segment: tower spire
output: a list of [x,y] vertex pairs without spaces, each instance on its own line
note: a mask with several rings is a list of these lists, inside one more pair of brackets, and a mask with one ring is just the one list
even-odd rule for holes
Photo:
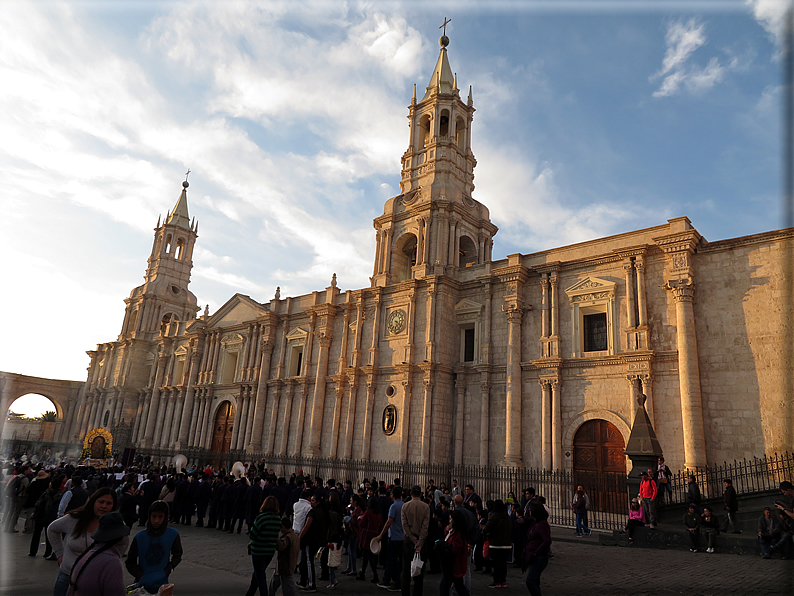
[[166,219],[166,223],[177,225],[186,229],[190,229],[190,219],[188,210],[187,191],[189,184],[187,180],[190,170],[188,170],[185,181],[182,182],[182,190],[175,206]]

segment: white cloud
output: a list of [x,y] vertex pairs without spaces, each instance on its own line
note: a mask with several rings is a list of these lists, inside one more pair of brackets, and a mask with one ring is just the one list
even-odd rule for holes
[[667,49],[661,69],[655,76],[663,76],[675,68],[683,65],[693,52],[706,43],[704,32],[704,26],[691,18],[687,23],[673,21],[668,27],[666,37]]
[[791,0],[745,0],[747,5],[752,7],[754,17],[770,35],[779,47],[782,41],[784,17],[787,9],[792,7]]
[[663,78],[660,86],[652,95],[657,98],[675,95],[682,87],[691,93],[697,95],[703,93],[722,81],[727,70],[737,69],[740,60],[733,56],[727,66],[721,65],[718,58],[712,57],[704,68],[688,62],[693,53],[706,44],[707,40],[704,31],[705,25],[693,18],[686,21],[674,21],[669,24],[665,38],[667,49],[660,69],[649,78],[650,82]]

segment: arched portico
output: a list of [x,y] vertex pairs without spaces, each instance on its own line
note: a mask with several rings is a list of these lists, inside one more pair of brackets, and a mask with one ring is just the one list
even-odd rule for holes
[[33,393],[43,395],[53,402],[58,416],[58,420],[54,436],[54,442],[71,442],[70,436],[73,430],[74,420],[80,403],[84,398],[85,382],[50,379],[5,372],[0,372],[0,409],[3,413],[0,417],[0,436],[4,428],[8,410],[15,400],[25,395]]

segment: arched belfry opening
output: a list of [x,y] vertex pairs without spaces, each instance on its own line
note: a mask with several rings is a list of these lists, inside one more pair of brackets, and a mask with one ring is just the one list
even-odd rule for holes
[[473,240],[467,236],[461,236],[459,243],[459,267],[467,267],[475,265],[478,263],[478,254],[477,247]]
[[422,149],[430,144],[432,135],[432,122],[430,114],[425,114],[419,119],[418,124],[417,136],[418,144],[418,149]]
[[458,148],[462,151],[465,147],[465,139],[466,127],[464,119],[461,117],[457,117],[455,124],[455,142]]
[[412,267],[416,265],[417,259],[417,237],[412,233],[406,233],[398,239],[394,246],[392,254],[392,265],[391,269],[393,277],[395,283],[407,280],[412,277]]
[[449,132],[449,127],[450,121],[449,110],[445,109],[441,111],[439,122],[439,136],[443,138],[448,136]]

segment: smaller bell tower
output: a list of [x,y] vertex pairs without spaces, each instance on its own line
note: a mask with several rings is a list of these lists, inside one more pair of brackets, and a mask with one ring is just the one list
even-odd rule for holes
[[198,225],[189,219],[187,192],[189,185],[187,178],[182,183],[182,191],[175,205],[162,222],[158,219],[151,253],[148,262],[144,284],[134,289],[125,301],[126,305],[125,317],[119,340],[130,339],[152,340],[162,332],[166,335],[170,328],[182,321],[193,321],[199,309],[195,295],[188,289],[192,267],[192,255],[197,237]]
[[386,202],[383,215],[373,221],[376,232],[376,254],[371,282],[373,287],[394,284],[408,279],[441,274],[456,276],[462,268],[483,264],[491,260],[492,238],[499,229],[490,222],[488,208],[472,198],[476,160],[471,149],[471,126],[475,110],[471,88],[465,103],[461,98],[456,75],[452,71],[447,54],[449,38],[443,34],[439,40],[441,48],[438,59],[422,98],[418,102],[415,85],[408,116],[410,130],[408,148],[402,157],[400,189],[402,193]]

